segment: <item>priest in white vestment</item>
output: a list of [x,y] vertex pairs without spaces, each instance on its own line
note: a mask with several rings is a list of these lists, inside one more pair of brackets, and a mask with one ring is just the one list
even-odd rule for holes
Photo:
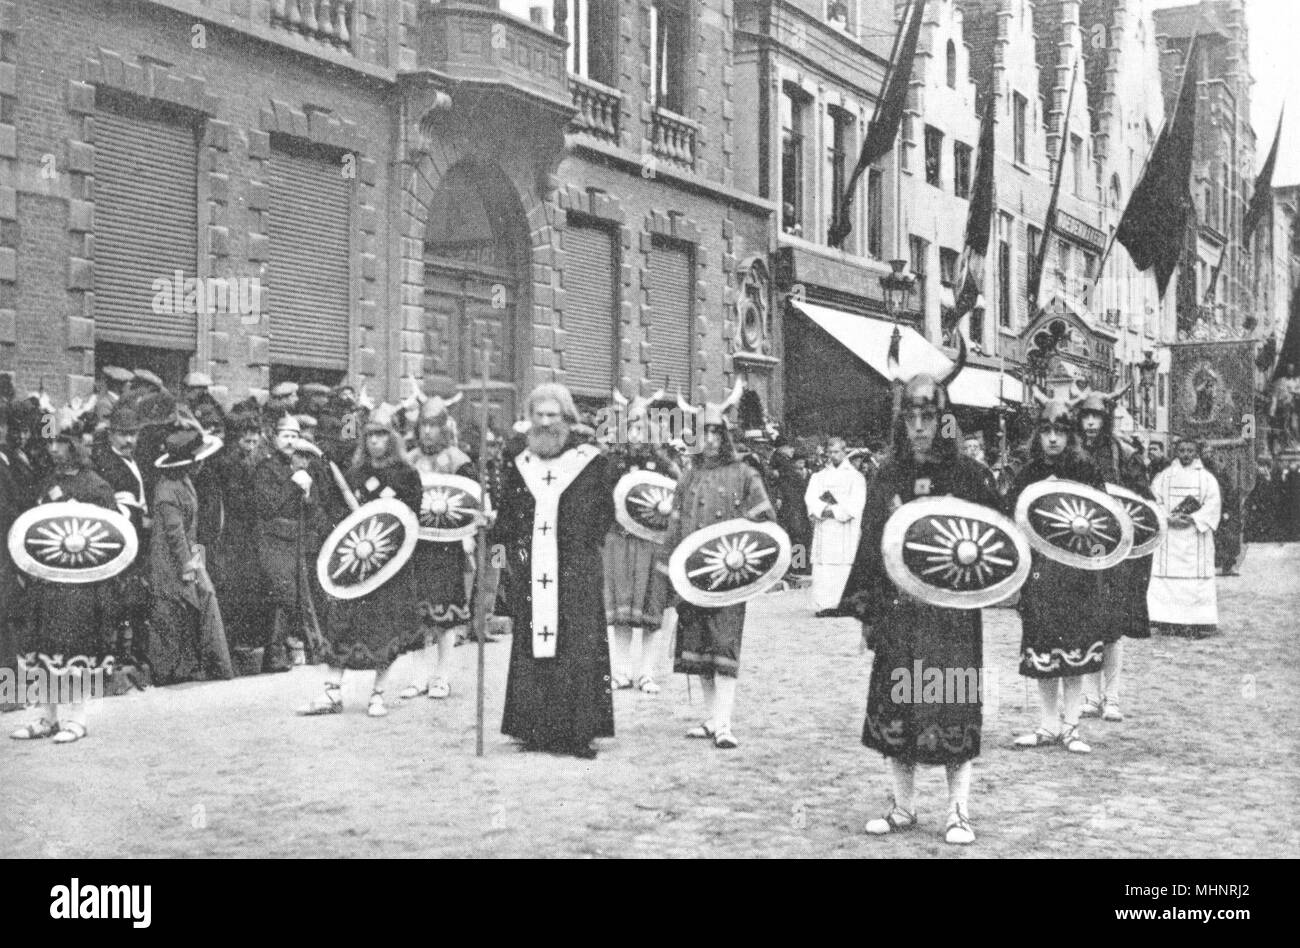
[[832,438],[827,445],[828,465],[811,476],[805,495],[805,503],[815,527],[811,554],[812,582],[811,590],[818,617],[837,615],[841,596],[856,554],[861,532],[861,519],[866,497],[866,480],[848,459],[844,439]]
[[1154,478],[1151,487],[1155,498],[1168,514],[1169,528],[1165,538],[1154,554],[1148,597],[1149,618],[1156,631],[1200,637],[1215,635],[1217,623],[1214,532],[1220,523],[1221,507],[1220,489],[1216,479],[1201,463],[1197,442],[1184,436],[1176,442],[1174,462]]

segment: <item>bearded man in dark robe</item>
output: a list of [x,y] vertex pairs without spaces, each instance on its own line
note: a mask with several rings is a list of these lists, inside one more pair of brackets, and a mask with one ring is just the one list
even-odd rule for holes
[[610,664],[603,595],[603,544],[614,517],[613,498],[608,486],[608,461],[594,446],[575,443],[571,430],[578,417],[570,391],[558,384],[545,384],[532,391],[527,401],[527,447],[504,466],[490,543],[504,545],[511,575],[509,607],[514,630],[502,732],[522,742],[523,748],[591,758],[597,754],[591,740],[614,735]]

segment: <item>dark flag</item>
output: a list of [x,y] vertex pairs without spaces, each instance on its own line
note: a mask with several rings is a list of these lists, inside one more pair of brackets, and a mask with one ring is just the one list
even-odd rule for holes
[[953,321],[954,326],[967,313],[973,310],[983,290],[985,266],[991,235],[995,196],[994,168],[995,162],[995,97],[989,94],[981,122],[974,182],[969,205],[963,253],[960,261]]
[[1072,74],[1071,84],[1061,129],[1057,163],[1057,171],[1050,198],[1043,231],[1033,270],[1031,271],[1028,292],[1031,319],[1036,317],[1043,273],[1057,214],[1057,210],[1064,172],[1064,166],[1069,140],[1069,131],[1080,62],[1076,59]]
[[1166,124],[1155,144],[1146,169],[1131,195],[1116,233],[1116,240],[1125,246],[1138,270],[1145,271],[1154,267],[1159,293],[1162,299],[1182,254],[1187,218],[1193,207],[1190,186],[1195,131],[1197,39],[1193,37],[1174,114]]
[[1251,201],[1244,217],[1242,235],[1244,245],[1248,247],[1254,232],[1269,206],[1272,195],[1272,180],[1279,149],[1284,110],[1279,116],[1275,138],[1265,163],[1256,181]]
[[895,49],[882,92],[863,143],[859,158],[842,195],[835,195],[836,203],[834,217],[828,236],[829,245],[839,247],[851,231],[850,212],[857,183],[868,167],[890,152],[897,136],[905,107],[926,0],[913,0],[895,39]]

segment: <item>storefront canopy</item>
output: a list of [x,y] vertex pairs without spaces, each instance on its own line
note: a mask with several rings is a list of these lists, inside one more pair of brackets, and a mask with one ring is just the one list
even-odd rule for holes
[[[884,320],[849,313],[805,302],[791,301],[792,305],[885,379],[889,379],[887,360],[894,324]],[[949,386],[949,394],[954,404],[975,408],[996,408],[1005,402],[1018,403],[1023,400],[1023,388],[1019,381],[1004,373],[968,365]],[[924,372],[940,377],[952,369],[953,361],[910,326],[900,325],[899,372],[905,378]]]

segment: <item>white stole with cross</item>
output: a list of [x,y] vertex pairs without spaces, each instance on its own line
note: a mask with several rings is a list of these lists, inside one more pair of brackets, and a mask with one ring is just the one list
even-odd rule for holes
[[558,601],[559,575],[557,523],[561,496],[573,481],[598,454],[596,449],[586,444],[565,451],[556,458],[542,459],[527,449],[515,458],[515,464],[535,502],[531,548],[532,653],[534,658],[555,658],[559,616]]

